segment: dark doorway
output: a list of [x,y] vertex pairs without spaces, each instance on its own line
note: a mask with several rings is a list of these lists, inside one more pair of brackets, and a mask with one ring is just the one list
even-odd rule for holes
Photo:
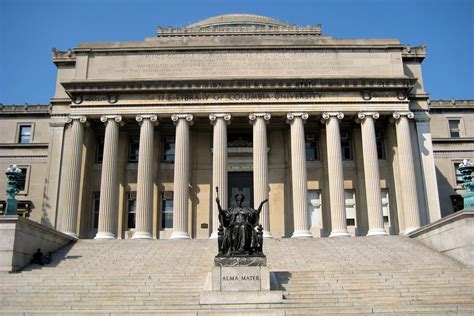
[[228,191],[229,197],[228,195],[229,206],[233,206],[235,201],[234,197],[237,193],[241,192],[245,196],[245,200],[242,206],[248,206],[253,207],[254,202],[253,200],[254,196],[253,187],[253,172],[228,172]]

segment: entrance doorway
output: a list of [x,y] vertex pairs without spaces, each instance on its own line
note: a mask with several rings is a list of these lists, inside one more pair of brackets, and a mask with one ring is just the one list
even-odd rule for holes
[[228,192],[229,196],[228,197],[229,207],[233,206],[235,201],[234,197],[238,192],[242,193],[245,197],[244,201],[243,206],[251,207],[253,208],[254,203],[253,180],[253,172],[228,172],[228,188],[229,188]]

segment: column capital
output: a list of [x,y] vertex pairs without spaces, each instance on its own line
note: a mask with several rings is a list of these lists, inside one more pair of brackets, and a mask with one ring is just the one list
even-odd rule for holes
[[81,123],[86,123],[87,121],[87,117],[85,116],[75,115],[71,115],[66,118],[66,123],[69,124],[73,122],[74,120],[78,120]]
[[251,123],[257,120],[257,118],[263,118],[268,124],[268,122],[271,118],[271,114],[266,112],[259,112],[257,113],[250,113],[249,116],[250,123]]
[[187,113],[182,113],[184,114],[174,114],[171,116],[171,120],[172,120],[176,126],[176,121],[177,123],[179,119],[184,119],[188,122],[192,122],[194,118],[195,117],[191,114]]
[[409,111],[405,111],[407,112],[394,112],[393,114],[393,118],[396,120],[400,119],[402,116],[406,116],[409,119],[413,119],[414,117],[414,113]]
[[143,120],[149,119],[155,126],[159,124],[157,115],[151,114],[152,115],[144,114],[138,114],[140,115],[136,115],[136,120],[139,124],[140,125],[142,124]]
[[214,125],[217,120],[217,119],[222,118],[227,123],[225,124],[230,124],[231,116],[231,114],[229,113],[211,113],[209,116],[210,124],[213,125]]
[[342,120],[344,117],[344,113],[340,112],[323,112],[321,118],[321,123],[323,123],[323,124],[329,120],[330,120],[331,117],[334,117],[340,120]]
[[381,115],[377,112],[373,112],[367,111],[368,112],[363,111],[359,111],[361,112],[358,112],[357,117],[355,120],[356,123],[361,124],[367,117],[371,117],[374,120],[378,119],[380,116]]
[[416,110],[413,112],[416,123],[420,123],[422,122],[430,124],[429,123],[431,120],[430,113],[429,115],[429,110]]
[[121,127],[122,125],[123,127],[124,123],[122,120],[122,116],[120,115],[102,115],[100,118],[101,122],[105,123],[106,125],[110,120],[114,120],[115,122],[120,124]]
[[305,112],[288,112],[287,114],[287,118],[286,122],[289,124],[297,117],[301,117],[304,123],[309,117],[309,114]]

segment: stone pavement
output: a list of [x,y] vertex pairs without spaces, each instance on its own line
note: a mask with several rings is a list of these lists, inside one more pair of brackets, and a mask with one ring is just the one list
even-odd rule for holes
[[431,315],[474,315],[474,269],[466,267],[446,256],[437,253],[413,240],[398,236],[378,237],[293,239],[265,240],[264,251],[268,258],[269,269],[275,273],[279,282],[278,289],[284,291],[284,304],[199,305],[199,293],[203,289],[207,273],[211,271],[216,248],[216,240],[116,240],[110,241],[82,240],[55,253],[52,264],[44,267],[34,265],[17,274],[0,274],[0,314],[17,315],[145,315],[292,315],[367,314],[390,315],[422,314]]

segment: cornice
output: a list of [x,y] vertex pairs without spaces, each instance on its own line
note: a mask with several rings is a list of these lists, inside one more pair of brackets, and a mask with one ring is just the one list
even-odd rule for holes
[[191,80],[187,79],[165,80],[141,80],[93,81],[89,80],[85,81],[71,81],[61,83],[73,100],[74,95],[86,93],[109,93],[109,98],[114,101],[115,95],[112,93],[129,92],[141,92],[178,91],[182,92],[235,90],[244,91],[250,90],[254,91],[279,90],[312,90],[317,89],[321,91],[336,90],[399,90],[405,92],[413,87],[417,79],[405,77],[399,77],[395,78],[307,78],[291,79],[277,78],[235,79]]

